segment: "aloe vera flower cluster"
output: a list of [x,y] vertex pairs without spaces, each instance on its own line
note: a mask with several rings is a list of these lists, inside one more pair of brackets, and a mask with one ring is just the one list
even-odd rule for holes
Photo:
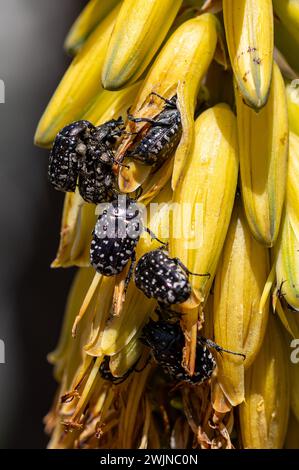
[[[299,0],[108,0],[90,0],[72,27],[65,41],[65,50],[74,57],[39,122],[34,143],[49,150],[49,179],[55,188],[65,192],[59,248],[51,267],[60,268],[74,266],[78,268],[68,299],[59,344],[49,356],[59,386],[52,407],[45,419],[46,432],[50,435],[49,448],[95,448],[114,449],[177,448],[226,449],[299,447],[299,366],[294,359],[292,339],[299,339],[299,48]],[[135,238],[127,233],[107,239],[110,222],[140,229]],[[120,197],[125,201],[123,210],[116,204]]]

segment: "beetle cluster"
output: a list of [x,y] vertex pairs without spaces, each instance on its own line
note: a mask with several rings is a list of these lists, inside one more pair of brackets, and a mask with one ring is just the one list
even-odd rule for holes
[[[131,264],[126,280],[126,287],[134,271],[136,246],[142,232],[146,231],[153,237],[152,231],[143,226],[141,212],[135,200],[127,196],[120,196],[116,188],[116,177],[112,167],[115,163],[115,150],[117,139],[125,133],[123,120],[119,118],[105,123],[97,127],[87,121],[78,121],[65,127],[56,137],[50,156],[49,165],[49,179],[55,188],[64,191],[75,191],[77,184],[81,195],[85,201],[93,203],[109,202],[108,206],[100,214],[94,229],[90,252],[91,265],[104,276],[113,276],[122,272],[131,260]],[[161,367],[177,380],[181,380],[193,383],[199,383],[209,377],[214,369],[215,362],[206,345],[199,342],[197,346],[197,361],[195,374],[190,378],[182,366],[182,351],[184,343],[184,336],[178,322],[161,319],[157,322],[150,321],[143,329],[141,341],[151,348],[152,354]],[[149,252],[142,256],[137,265],[134,277],[136,285],[148,297],[156,298],[163,307],[181,303],[187,300],[192,292],[189,278],[190,272],[179,259],[170,257],[166,250],[158,249]],[[128,113],[128,119],[135,122],[144,122],[149,124],[143,132],[138,133],[124,157],[129,157],[147,165],[157,166],[166,160],[178,144],[182,134],[181,114],[178,108],[176,95],[169,100],[153,93],[165,102],[163,110],[153,119],[132,116]],[[109,359],[105,358],[99,370],[103,378],[119,383],[121,378],[115,380],[109,370]],[[209,273],[196,275],[209,276]]]
[[132,276],[136,257],[135,252],[136,246],[143,231],[147,232],[161,243],[163,243],[151,232],[149,228],[143,226],[141,211],[136,201],[127,196],[123,195],[112,201],[102,212],[99,216],[93,232],[93,236],[91,244],[90,255],[91,265],[101,274],[107,276],[112,276],[121,273],[131,259],[131,265],[126,280],[126,287]]
[[[74,192],[78,183],[80,194],[85,201],[96,204],[110,201],[117,195],[116,178],[112,168],[115,163],[122,164],[114,160],[117,139],[126,133],[122,117],[118,119],[112,119],[99,126],[95,126],[90,122],[86,120],[77,121],[65,127],[57,134],[50,154],[48,170],[48,177],[50,182],[57,190]],[[164,109],[153,119],[133,117],[129,114],[128,119],[135,122],[145,122],[150,124],[149,128],[142,135],[137,134],[132,145],[123,158],[128,157],[148,165],[162,164],[174,150],[178,144],[182,133],[181,117],[177,105],[177,98],[175,94],[169,101],[158,94],[152,93],[165,101]]]
[[[183,366],[183,349],[185,345],[185,336],[180,326],[178,313],[160,305],[156,311],[159,318],[157,322],[149,318],[148,323],[144,326],[139,340],[150,349],[151,355],[157,364],[174,382],[179,383],[200,384],[208,380],[212,375],[216,367],[216,361],[210,349],[213,349],[220,353],[224,352],[245,358],[244,354],[225,349],[212,341],[201,336],[197,336],[196,355],[196,360],[194,374],[190,375]],[[135,366],[129,369],[127,373],[121,378],[115,378],[107,368],[107,361],[102,365],[101,376],[107,380],[116,383],[121,383],[135,370]]]
[[193,384],[201,384],[210,378],[216,366],[216,361],[210,349],[213,349],[219,352],[224,352],[235,355],[242,356],[245,360],[245,355],[225,349],[212,341],[201,336],[197,336],[196,353],[196,360],[194,374],[190,376],[183,366],[183,350],[185,343],[185,338],[178,319],[177,313],[164,307],[157,309],[159,320],[157,321],[150,320],[144,327],[140,339],[142,343],[149,347],[156,362],[163,370],[167,374],[175,381]]
[[53,147],[50,154],[48,172],[49,180],[56,189],[63,191],[75,191],[78,179],[79,191],[84,200],[95,204],[108,201],[112,199],[116,193],[116,188],[115,178],[112,168],[114,161],[114,147],[116,142],[116,138],[121,135],[123,128],[123,122],[120,117],[118,120],[111,120],[100,126],[96,127],[88,121],[83,120],[72,123],[61,130],[56,137]]
[[[123,120],[120,118],[116,120],[111,120],[97,127],[85,120],[75,122],[62,129],[57,135],[50,154],[48,172],[49,180],[56,189],[63,191],[75,191],[77,184],[82,198],[88,202],[97,204],[105,202],[111,203],[110,208],[103,210],[98,219],[94,230],[90,253],[91,263],[98,272],[106,276],[112,276],[120,273],[131,259],[131,267],[127,279],[127,285],[133,273],[135,258],[135,249],[142,231],[146,230],[154,237],[150,230],[143,226],[140,211],[135,201],[125,195],[125,205],[120,208],[115,174],[113,168],[114,163],[123,164],[115,161],[115,155],[117,139],[125,133]],[[163,110],[153,119],[134,117],[128,114],[128,119],[137,122],[145,122],[149,124],[145,133],[137,134],[130,149],[124,156],[137,160],[147,165],[156,165],[164,162],[177,145],[181,137],[182,130],[180,113],[177,106],[177,95],[168,100],[154,92],[153,93],[166,103]],[[175,280],[174,290],[177,291],[177,285]],[[186,293],[189,288],[186,284]]]
[[[136,258],[135,252],[136,246],[143,231],[147,231],[150,235],[164,245],[148,228],[143,226],[141,212],[136,201],[126,196],[120,196],[108,205],[99,216],[93,234],[90,252],[91,265],[101,274],[107,276],[112,276],[121,273],[131,259],[131,265],[126,280],[126,287],[133,274]],[[138,262],[134,274],[135,285],[148,297],[154,298],[165,305],[179,304],[187,300],[191,293],[191,286],[189,280],[189,275],[205,276],[210,277],[209,273],[203,274],[191,273],[183,263],[177,258],[171,258],[166,250],[160,248],[145,253]]]
[[[109,208],[101,213],[94,229],[90,255],[92,264],[99,273],[108,276],[119,274],[131,259],[131,268],[128,274],[126,284],[128,284],[134,269],[135,257],[135,248],[142,232],[146,230],[154,239],[155,237],[148,228],[143,227],[140,211],[136,203],[133,199],[126,197],[126,203],[119,210],[119,198],[115,198]],[[154,119],[140,118],[128,116],[130,120],[137,122],[146,122],[151,125],[146,134],[136,140],[131,148],[125,156],[130,157],[148,165],[154,165],[162,162],[168,157],[180,140],[182,131],[180,113],[177,107],[177,99],[176,94],[170,101],[155,93],[151,93],[165,101],[165,107]],[[122,226],[121,235],[119,233],[120,224]],[[176,283],[173,290],[177,290]],[[112,228],[114,232],[110,233]]]

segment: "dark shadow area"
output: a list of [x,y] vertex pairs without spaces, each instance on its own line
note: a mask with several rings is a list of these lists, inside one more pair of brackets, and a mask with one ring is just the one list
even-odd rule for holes
[[42,419],[50,407],[56,386],[52,376],[52,367],[47,363],[46,356],[55,346],[59,335],[66,298],[74,270],[52,270],[48,267],[54,257],[58,245],[63,194],[54,191],[47,183],[47,163],[48,151],[33,147],[33,137],[37,123],[48,101],[70,61],[63,52],[63,41],[70,26],[86,2],[82,0],[52,0],[46,3],[35,0],[0,0],[1,13],[0,24],[0,78],[5,84],[5,103],[0,105],[0,161],[1,165],[0,184],[0,218],[1,222],[0,239],[0,338],[5,342],[6,364],[0,364],[0,448],[44,448],[48,440],[43,431]]

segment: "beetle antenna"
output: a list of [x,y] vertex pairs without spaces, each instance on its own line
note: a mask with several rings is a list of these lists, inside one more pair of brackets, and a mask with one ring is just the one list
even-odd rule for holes
[[157,237],[147,226],[145,229],[144,227],[144,231],[145,231],[150,235],[152,240],[155,240],[162,244],[162,245],[167,246],[168,244],[168,242],[164,242]]
[[176,107],[174,103],[170,100],[165,98],[156,92],[151,92],[150,95],[153,95],[158,97],[162,100],[169,105],[173,107]]
[[189,270],[182,262],[179,258],[174,258],[174,261],[189,275],[199,276],[202,277],[206,277],[210,278],[211,276],[211,274],[209,273],[194,273],[190,271]]
[[242,356],[244,360],[246,359],[246,355],[242,353],[236,352],[223,348],[216,343],[209,339],[207,339],[203,337],[198,337],[198,341],[201,345],[205,345],[216,350],[216,351],[220,353],[225,352],[233,355]]

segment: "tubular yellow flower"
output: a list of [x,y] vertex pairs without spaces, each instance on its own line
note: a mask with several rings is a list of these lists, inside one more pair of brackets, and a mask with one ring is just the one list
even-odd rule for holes
[[[294,315],[294,311],[290,309],[287,305],[283,305],[278,297],[278,293],[276,289],[273,295],[273,310],[277,312],[282,323],[289,334],[295,339],[299,338],[299,319],[295,313]],[[281,289],[281,292],[284,296],[283,284],[280,284],[277,289]]]
[[274,318],[270,318],[263,345],[253,365],[246,371],[245,378],[245,401],[240,407],[240,419],[242,438],[244,448],[271,449],[282,448],[286,433],[288,421],[290,402],[289,368],[286,366],[289,360],[287,356],[284,339]]
[[102,20],[107,16],[120,0],[111,0],[107,1],[99,0],[89,0],[86,6],[72,26],[65,40],[64,47],[68,54],[73,55],[77,54],[87,39]]
[[294,227],[287,213],[284,218],[282,230],[280,239],[277,245],[277,250],[276,273],[278,286],[281,286],[282,292],[286,300],[294,309],[299,310],[299,239],[297,235],[297,231]]
[[70,334],[73,322],[78,311],[83,301],[86,292],[94,275],[94,270],[92,269],[81,268],[77,273],[75,277],[70,291],[68,297],[62,330],[58,345],[54,351],[48,355],[48,359],[51,364],[54,364],[54,375],[57,381],[61,381],[64,372],[70,357],[69,356],[72,339]]
[[269,306],[267,301],[260,310],[260,300],[269,271],[269,262],[267,249],[253,238],[249,230],[240,202],[237,200],[220,261],[217,270],[215,283],[214,302],[214,340],[223,347],[232,351],[243,352],[246,356],[245,360],[237,356],[225,354],[219,364],[218,379],[223,390],[230,403],[235,406],[244,401],[244,372],[253,362],[262,344],[267,323]]
[[38,125],[35,136],[35,144],[44,147],[50,147],[58,131],[71,122],[81,118],[85,108],[88,106],[89,102],[97,96],[101,91],[100,78],[104,57],[104,53],[108,43],[119,9],[117,6],[99,25],[89,38],[78,55],[74,59],[66,72],[47,107]]
[[290,131],[291,131],[295,133],[299,136],[299,81],[295,83],[290,83],[286,85],[286,91],[288,110],[289,123]]
[[183,321],[187,336],[186,351],[185,355],[190,371],[194,371],[198,316],[202,317],[202,311],[198,311],[198,306],[202,307],[207,298],[216,270],[217,265],[224,242],[232,211],[237,182],[239,160],[238,159],[237,130],[235,116],[226,104],[219,104],[200,115],[195,124],[195,139],[193,151],[184,168],[184,174],[174,193],[173,199],[174,203],[170,240],[169,245],[171,255],[179,258],[192,273],[210,274],[210,278],[206,276],[189,276],[193,291],[190,301],[185,302],[181,307],[186,314]]
[[[216,49],[219,24],[217,18],[211,14],[204,14],[196,18],[191,19],[183,23],[171,36],[158,56],[143,84],[130,111],[134,115],[140,117],[153,118],[160,112],[164,104],[160,99],[150,96],[153,91],[169,99],[178,93],[178,105],[181,115],[183,130],[183,135],[179,146],[176,152],[172,181],[172,186],[176,186],[193,143],[194,125],[194,115],[196,100],[201,82],[213,58]],[[127,180],[131,178],[127,171],[123,169],[120,173],[119,185],[121,190],[128,192],[133,190],[128,188]],[[118,159],[122,156],[132,143],[132,137],[125,138],[118,150]],[[139,123],[134,126],[128,125],[127,131],[140,132],[145,124]],[[136,164],[143,171],[144,165]],[[149,175],[147,171],[145,178]]]
[[[190,280],[199,302],[206,299],[213,280],[232,212],[237,182],[239,160],[238,151],[236,118],[227,104],[219,104],[201,114],[195,123],[195,140],[192,154],[186,163],[183,178],[174,193],[173,201],[178,204],[174,207],[174,212],[172,220],[172,232],[169,246],[171,255],[180,258],[190,271],[197,273],[210,273],[210,278],[204,277],[190,276]],[[184,205],[189,212],[184,213]]]
[[102,84],[105,89],[115,90],[134,82],[141,76],[160,46],[172,24],[182,4],[182,0],[148,0],[145,2],[142,0],[124,0],[110,39],[103,67],[102,76]]
[[276,257],[276,273],[278,286],[282,283],[282,289],[285,299],[291,306],[297,310],[299,309],[299,217],[298,213],[299,195],[298,183],[299,173],[299,138],[296,134],[290,133],[290,143],[287,182],[286,206],[280,237],[275,249]]
[[275,44],[283,54],[287,60],[290,66],[294,69],[297,74],[299,73],[299,61],[298,54],[299,40],[298,33],[292,35],[283,23],[278,19],[275,23]]
[[131,341],[118,353],[112,356],[111,356],[109,365],[112,374],[116,377],[121,377],[131,368],[137,363],[142,354],[143,347],[141,343],[137,337],[133,337]]
[[290,137],[289,157],[288,164],[287,184],[286,201],[286,211],[291,221],[294,230],[296,234],[297,238],[299,238],[299,216],[298,212],[299,196],[298,182],[299,172],[299,136],[291,132]]
[[299,0],[273,0],[273,4],[274,10],[284,25],[290,33],[299,39]]
[[99,93],[95,99],[91,101],[85,110],[82,118],[90,121],[95,125],[100,125],[111,119],[117,119],[120,115],[126,120],[127,111],[135,97],[140,87],[142,82],[138,82],[120,91],[112,92],[104,90]]
[[86,267],[90,265],[89,258],[89,248],[92,236],[92,231],[96,221],[95,210],[95,206],[85,203],[77,191],[76,193],[67,193],[65,197],[64,207],[61,225],[60,241],[58,251],[56,257],[51,266],[55,268],[74,266]]
[[227,43],[231,62],[239,89],[242,96],[248,105],[256,109],[262,108],[265,104],[268,98],[270,87],[272,72],[274,38],[273,21],[272,0],[240,0],[236,1],[228,0],[223,0],[223,11]]
[[236,95],[238,131],[239,140],[240,162],[241,181],[242,195],[247,219],[250,229],[257,240],[269,246],[273,246],[277,238],[278,234],[284,200],[288,150],[288,118],[284,83],[278,66],[274,63],[273,78],[269,98],[266,106],[257,114],[243,103],[242,99],[237,90]]

